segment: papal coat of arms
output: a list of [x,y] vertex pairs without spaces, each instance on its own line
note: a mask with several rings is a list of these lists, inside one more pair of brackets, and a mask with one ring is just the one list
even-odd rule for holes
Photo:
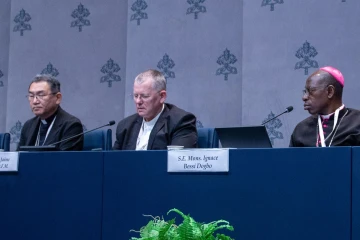
[[224,75],[224,80],[228,80],[228,75],[231,74],[237,74],[237,68],[231,65],[237,62],[237,58],[232,54],[230,52],[227,48],[222,55],[218,58],[217,62],[221,67],[217,69],[216,74],[217,75]]
[[269,6],[270,6],[270,11],[274,11],[275,8],[273,7],[277,4],[282,4],[285,2],[282,0],[263,0],[261,5],[262,7]]
[[31,19],[30,15],[23,9],[19,11],[21,12],[15,16],[14,21],[16,24],[14,28],[13,27],[13,32],[17,32],[18,31],[20,32],[20,36],[23,36],[24,32],[24,31],[28,30],[28,31],[32,30],[31,25],[28,23]]
[[[274,140],[277,139],[282,139],[284,138],[282,132],[278,131],[278,130],[282,125],[282,123],[280,119],[277,118],[265,124],[271,143],[274,145]],[[274,113],[272,111],[268,116],[263,122],[265,122],[275,117]]]
[[49,62],[46,67],[47,68],[44,68],[41,72],[41,74],[45,74],[52,75],[54,77],[58,76],[59,75],[59,71]]
[[120,68],[118,64],[116,63],[110,58],[105,65],[102,66],[101,71],[102,73],[106,74],[105,76],[101,77],[100,82],[102,83],[106,82],[108,83],[108,87],[112,87],[112,86],[113,81],[121,81],[121,77],[118,75],[114,73],[116,73],[120,71]]
[[187,9],[187,13],[185,14],[194,14],[194,19],[198,19],[198,14],[201,13],[206,13],[206,7],[202,5],[200,5],[206,1],[204,0],[187,0],[188,4],[193,5]]
[[137,20],[137,25],[140,25],[140,20],[144,19],[148,19],[148,17],[147,13],[143,12],[147,7],[148,6],[146,2],[143,0],[137,0],[132,4],[131,9],[134,13],[135,11],[135,13],[131,15],[130,20],[131,21]]
[[10,129],[9,133],[11,134],[11,143],[19,143],[20,141],[21,131],[22,127],[22,123],[19,121],[17,121],[14,126]]
[[77,8],[72,12],[71,17],[73,17],[75,20],[71,22],[71,27],[78,27],[79,32],[81,32],[83,27],[86,26],[90,26],[90,20],[86,19],[90,14],[89,10],[86,8],[80,3]]
[[[1,79],[4,75],[0,69],[0,77]],[[0,87],[3,87],[4,85],[2,81],[0,81]]]
[[313,58],[318,54],[318,53],[314,47],[312,46],[306,41],[301,48],[298,49],[295,55],[298,58],[302,60],[298,62],[297,62],[295,66],[295,69],[304,69],[305,71],[305,75],[308,75],[308,69],[311,68],[317,68],[319,67],[318,62],[312,59]]
[[170,78],[175,78],[175,72],[170,70],[175,66],[175,62],[166,54],[165,54],[162,59],[158,62],[157,67],[160,69],[164,76],[166,80],[166,81]]

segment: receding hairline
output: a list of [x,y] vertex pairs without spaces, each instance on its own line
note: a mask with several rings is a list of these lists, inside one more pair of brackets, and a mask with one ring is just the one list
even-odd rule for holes
[[[318,82],[322,83],[320,84],[326,83],[330,83],[330,80],[328,75],[327,75],[328,73],[326,71],[318,70],[316,71],[309,76],[307,80],[311,80],[310,79],[314,81],[315,80]],[[316,78],[318,79],[314,79],[315,78]]]
[[322,82],[320,83],[324,83],[332,85],[340,85],[336,87],[340,87],[343,88],[343,86],[337,81],[335,77],[328,72],[320,69],[318,70],[312,74],[309,78],[311,78],[315,76],[319,76],[321,78],[317,80]]

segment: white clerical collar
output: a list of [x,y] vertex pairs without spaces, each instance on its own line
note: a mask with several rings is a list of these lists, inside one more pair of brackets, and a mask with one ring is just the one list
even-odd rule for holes
[[[325,115],[320,115],[322,119],[329,119],[336,111],[335,112]],[[338,109],[335,109],[340,111],[345,107],[343,103]]]
[[[51,124],[47,130],[45,138],[42,144],[42,146],[43,146],[51,130],[56,119],[56,116],[55,116],[52,121]],[[35,144],[35,146],[39,146],[40,140],[40,125],[39,128],[36,141]],[[44,120],[42,120],[40,121],[44,124],[46,124],[48,123]]]

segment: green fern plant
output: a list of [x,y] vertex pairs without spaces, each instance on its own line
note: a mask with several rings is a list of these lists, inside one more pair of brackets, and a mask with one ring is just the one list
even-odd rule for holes
[[175,218],[168,221],[166,221],[162,218],[158,217],[152,217],[153,219],[149,221],[147,225],[142,227],[139,232],[140,234],[140,238],[132,237],[131,240],[233,240],[230,237],[223,234],[217,233],[215,237],[214,234],[218,229],[226,229],[232,231],[234,230],[228,221],[220,220],[208,223],[199,223],[194,220],[190,215],[186,215],[179,210],[174,208],[167,212],[168,215],[171,212],[175,212],[179,214],[183,218],[183,222],[177,226],[175,223]]

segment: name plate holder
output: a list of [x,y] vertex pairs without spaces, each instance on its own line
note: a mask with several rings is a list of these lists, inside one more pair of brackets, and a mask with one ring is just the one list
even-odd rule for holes
[[0,172],[16,172],[18,171],[19,157],[19,152],[0,152]]
[[229,149],[223,149],[216,148],[212,149],[180,149],[168,150],[167,167],[167,172],[229,172]]

